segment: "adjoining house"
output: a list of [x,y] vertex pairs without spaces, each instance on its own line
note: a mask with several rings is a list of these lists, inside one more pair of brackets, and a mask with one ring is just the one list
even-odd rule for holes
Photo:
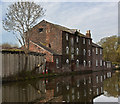
[[44,20],[43,20],[31,29],[30,46],[29,46],[31,51],[39,52],[41,53],[45,53],[46,55],[46,63],[47,61],[46,68],[50,71],[62,72],[69,71],[73,71],[90,70],[101,70],[103,69],[102,50],[103,48],[92,42],[92,40],[90,30],[87,31],[85,35],[80,32],[80,30],[74,29],[69,29],[65,27],[48,22]]

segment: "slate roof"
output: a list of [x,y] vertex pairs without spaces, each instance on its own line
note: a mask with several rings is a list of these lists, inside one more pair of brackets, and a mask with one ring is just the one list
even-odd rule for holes
[[32,42],[36,44],[37,45],[38,45],[46,50],[54,55],[61,55],[56,53],[53,51],[53,50],[40,43],[38,43],[31,41]]
[[[75,34],[76,31],[78,32],[78,36],[79,36],[83,37],[88,38],[87,36],[79,32],[77,30],[78,29],[70,29],[66,27],[56,24],[49,22],[45,20],[43,20],[39,23],[44,22],[45,22],[52,25],[62,31],[64,31],[68,32],[72,34]],[[39,25],[39,24],[40,23],[36,24]]]
[[94,43],[92,43],[92,46],[95,47],[102,48],[102,47]]

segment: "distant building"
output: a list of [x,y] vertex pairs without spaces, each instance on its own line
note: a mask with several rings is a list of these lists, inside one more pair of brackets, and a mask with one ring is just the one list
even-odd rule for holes
[[92,40],[90,30],[87,31],[85,35],[81,33],[80,34],[80,30],[74,29],[69,29],[65,27],[48,22],[44,20],[43,20],[31,29],[30,45],[30,50],[33,51],[37,52],[44,53],[46,54],[47,68],[52,71],[62,72],[67,71],[73,71],[88,70],[92,70],[103,69],[102,50],[103,48],[92,42]]

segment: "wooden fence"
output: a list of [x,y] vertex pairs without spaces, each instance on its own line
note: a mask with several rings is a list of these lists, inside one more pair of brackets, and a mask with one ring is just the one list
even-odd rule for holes
[[[14,75],[22,71],[23,70],[25,70],[24,68],[25,64],[25,53],[22,51],[2,51],[2,79],[3,77],[7,77],[13,75]],[[27,68],[26,70],[29,71],[33,70],[34,69],[39,65],[41,65],[41,67],[39,67],[38,72],[38,73],[42,73],[42,69],[43,71],[45,67],[45,61],[44,56],[45,54],[38,53],[32,52],[31,51],[28,55],[28,59]],[[42,62],[42,66],[41,64]]]

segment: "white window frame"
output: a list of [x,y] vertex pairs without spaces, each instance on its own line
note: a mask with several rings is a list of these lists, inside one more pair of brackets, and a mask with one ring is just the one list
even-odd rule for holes
[[96,54],[98,54],[98,48],[96,46]]
[[69,37],[67,32],[66,35],[66,40],[69,40]]
[[79,48],[76,48],[76,54],[79,55]]
[[71,60],[75,59],[74,58],[74,54],[71,54]]
[[86,61],[84,59],[83,64],[85,68],[86,65]]
[[103,88],[101,86],[101,94],[103,92]]
[[83,54],[85,57],[86,53],[86,49],[83,49]]
[[88,50],[88,56],[91,56],[91,52],[92,51]]
[[90,40],[89,38],[88,43],[90,46]]
[[102,49],[100,49],[100,53],[102,56]]
[[97,95],[99,95],[99,89],[98,87],[96,93],[97,91]]
[[99,81],[98,75],[96,75],[96,83],[100,82]]
[[56,58],[56,67],[59,68],[58,63],[59,65],[59,60],[60,59]]
[[104,66],[106,66],[106,62],[104,62]]
[[76,66],[79,67],[79,60],[77,58],[76,62]]
[[101,82],[103,82],[103,76],[101,76]]
[[100,66],[102,66],[102,60],[100,60]]
[[69,59],[66,59],[66,63],[69,64]]
[[75,45],[74,44],[74,38],[72,36],[71,41],[71,46]]
[[91,61],[88,61],[88,66],[91,67]]
[[83,44],[87,43],[86,42],[84,37],[83,40]]
[[66,46],[66,54],[69,54],[69,48],[70,47]]
[[77,35],[76,37],[76,41],[78,44],[79,40],[79,37]]
[[98,60],[96,60],[96,68],[98,65]]

